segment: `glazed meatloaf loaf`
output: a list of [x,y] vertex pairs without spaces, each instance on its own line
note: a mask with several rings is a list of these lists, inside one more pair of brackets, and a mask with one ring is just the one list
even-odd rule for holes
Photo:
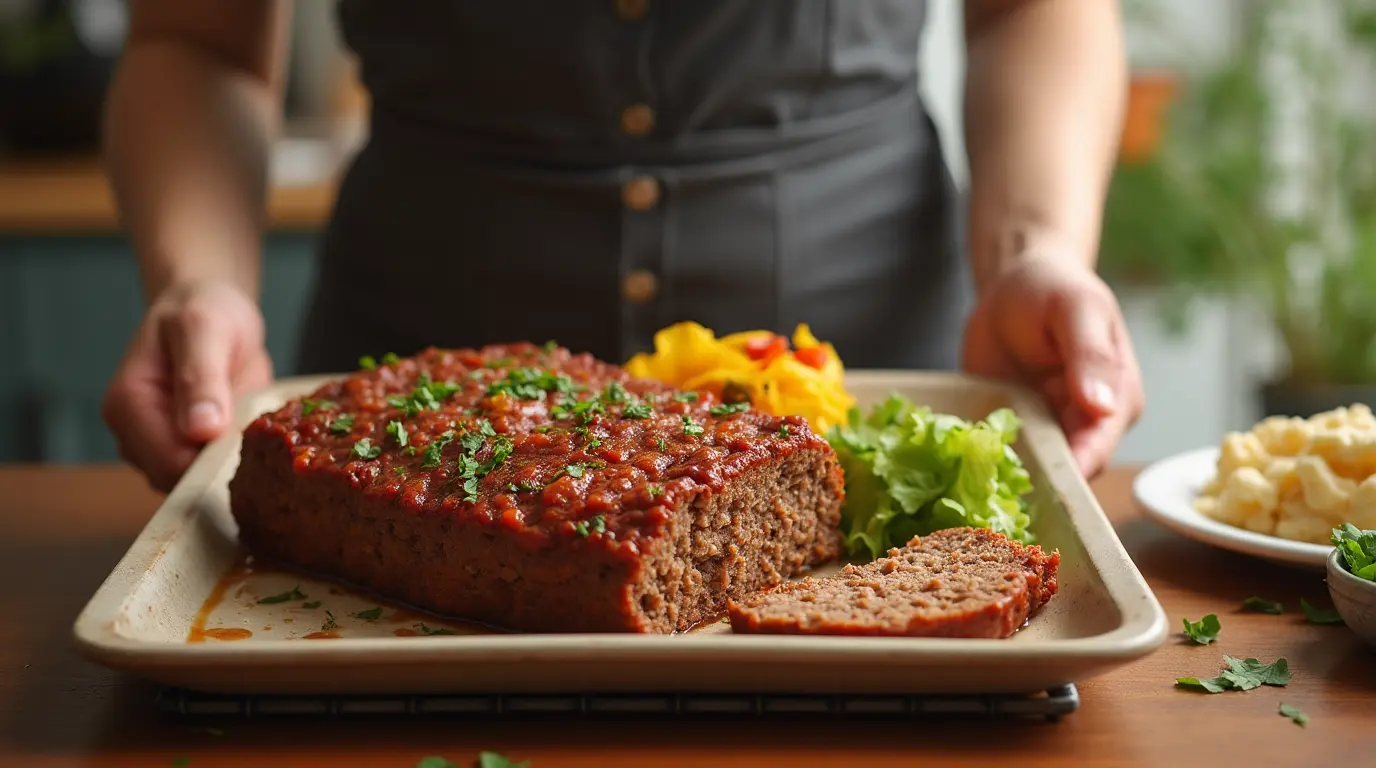
[[729,618],[734,633],[869,635],[980,638],[1008,638],[1056,594],[1059,552],[1045,553],[1039,546],[1027,546],[986,529],[954,528],[911,539],[905,547],[890,549],[887,555],[863,566],[847,565],[837,575],[788,583],[773,590],[729,602]]
[[256,557],[341,581],[422,609],[516,631],[666,633],[722,616],[727,600],[765,589],[839,554],[843,476],[831,447],[800,417],[781,418],[629,375],[619,367],[557,347],[521,343],[470,350],[429,349],[409,359],[388,358],[257,418],[244,431],[240,463],[228,489],[242,544]]

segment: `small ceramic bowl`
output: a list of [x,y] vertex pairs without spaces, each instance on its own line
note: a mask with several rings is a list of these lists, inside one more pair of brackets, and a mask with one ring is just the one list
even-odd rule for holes
[[1327,582],[1332,602],[1348,627],[1372,646],[1376,646],[1376,583],[1355,576],[1343,567],[1340,552],[1335,548],[1327,560]]

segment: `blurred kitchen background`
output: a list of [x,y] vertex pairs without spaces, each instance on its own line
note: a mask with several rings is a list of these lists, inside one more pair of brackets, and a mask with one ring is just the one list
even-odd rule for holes
[[[1371,60],[1376,48],[1376,6],[1355,0],[1125,0],[1133,80],[1121,158],[1109,202],[1100,265],[1124,304],[1144,372],[1149,408],[1117,452],[1119,461],[1141,461],[1216,442],[1224,430],[1245,427],[1265,413],[1299,413],[1376,397],[1376,126],[1372,122]],[[126,22],[124,0],[0,0],[0,454],[0,461],[88,462],[115,459],[114,445],[99,417],[100,398],[142,312],[138,278],[95,155],[101,94],[120,49]],[[298,1],[287,100],[289,134],[275,149],[263,297],[270,350],[281,375],[290,374],[315,239],[330,208],[336,171],[365,135],[367,100],[338,41],[332,1]],[[932,0],[922,85],[960,183],[965,181],[959,102],[963,66],[959,0]]]

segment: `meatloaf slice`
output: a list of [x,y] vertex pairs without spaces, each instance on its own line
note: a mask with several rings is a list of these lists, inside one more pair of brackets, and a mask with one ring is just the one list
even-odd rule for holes
[[729,601],[729,618],[734,633],[869,635],[985,638],[1007,638],[1056,594],[1059,552],[1045,553],[1039,546],[1027,546],[986,529],[954,528],[911,539],[905,547],[889,549],[888,555],[863,566],[847,565],[836,575],[787,583],[771,591]]
[[618,367],[556,347],[515,344],[472,350],[429,350],[340,378],[253,421],[244,431],[239,467],[230,483],[231,507],[243,546],[262,559],[334,579],[419,608],[510,630],[558,632],[670,632],[721,616],[728,598],[749,595],[839,555],[843,475],[831,447],[799,417],[780,418],[630,376]]

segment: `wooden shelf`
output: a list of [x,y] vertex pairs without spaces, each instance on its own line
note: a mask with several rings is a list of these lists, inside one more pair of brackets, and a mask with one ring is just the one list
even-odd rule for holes
[[[97,158],[16,161],[0,164],[0,234],[107,234],[121,231],[122,227],[109,185]],[[276,186],[270,192],[268,204],[268,229],[319,229],[330,215],[336,189],[335,182],[326,182]]]

